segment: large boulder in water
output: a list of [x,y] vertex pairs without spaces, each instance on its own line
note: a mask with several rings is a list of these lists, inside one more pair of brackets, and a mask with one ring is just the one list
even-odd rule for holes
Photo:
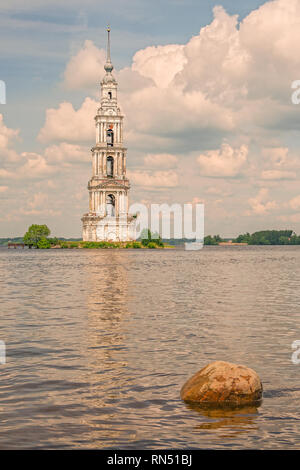
[[263,390],[261,380],[255,371],[242,365],[238,365],[222,361],[215,361],[202,369],[190,378],[184,385],[181,390],[181,398],[186,402],[217,406],[227,405],[231,406],[256,405],[260,404]]

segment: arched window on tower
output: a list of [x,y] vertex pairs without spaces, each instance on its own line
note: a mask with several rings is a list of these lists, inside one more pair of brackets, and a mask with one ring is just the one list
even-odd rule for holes
[[113,177],[114,175],[114,160],[112,156],[108,156],[110,157],[107,157],[107,163],[106,168],[107,166],[107,170],[106,172],[108,177]]
[[113,195],[112,194],[108,194],[106,198],[106,215],[112,217],[116,216],[115,215],[115,199]]
[[107,145],[109,146],[113,146],[114,140],[114,133],[112,129],[110,127],[107,131]]
[[112,97],[112,92],[109,91],[108,93],[108,97],[111,101]]

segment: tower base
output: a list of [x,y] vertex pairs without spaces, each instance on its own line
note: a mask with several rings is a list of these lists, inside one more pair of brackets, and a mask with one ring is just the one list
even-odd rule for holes
[[107,216],[103,217],[96,214],[89,213],[84,215],[82,218],[83,226],[83,241],[96,241],[119,242],[133,241],[136,240],[136,220],[131,216],[121,216],[117,217],[111,216]]

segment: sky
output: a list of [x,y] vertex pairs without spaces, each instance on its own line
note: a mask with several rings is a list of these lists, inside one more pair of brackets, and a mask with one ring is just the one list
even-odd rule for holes
[[87,183],[91,176],[91,148],[95,142],[94,116],[99,102],[100,84],[104,71],[107,23],[111,25],[112,58],[119,87],[119,102],[125,117],[125,144],[128,149],[127,172],[131,183],[130,202],[179,204],[204,202],[205,206],[205,233],[232,237],[240,233],[266,229],[292,229],[300,234],[300,141],[299,136],[300,106],[292,102],[292,83],[300,79],[300,53],[296,50],[300,40],[300,0],[276,0],[267,2],[256,0],[152,0],[70,1],[13,0],[6,2],[0,0],[0,79],[6,83],[6,104],[0,104],[0,237],[22,236],[32,223],[47,224],[54,236],[81,237],[81,217],[88,209]]

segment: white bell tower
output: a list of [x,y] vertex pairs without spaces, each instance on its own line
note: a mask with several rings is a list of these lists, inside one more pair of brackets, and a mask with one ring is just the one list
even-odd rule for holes
[[112,74],[113,68],[110,55],[110,29],[108,26],[107,59],[104,68],[106,73],[101,83],[101,93],[100,106],[95,117],[96,131],[96,145],[92,149],[92,177],[88,184],[89,196],[89,212],[82,217],[83,227],[83,241],[126,241],[135,240],[135,219],[128,214],[128,195],[130,187],[129,181],[126,176],[126,149],[123,144],[123,116],[118,106],[117,93],[117,82]]

